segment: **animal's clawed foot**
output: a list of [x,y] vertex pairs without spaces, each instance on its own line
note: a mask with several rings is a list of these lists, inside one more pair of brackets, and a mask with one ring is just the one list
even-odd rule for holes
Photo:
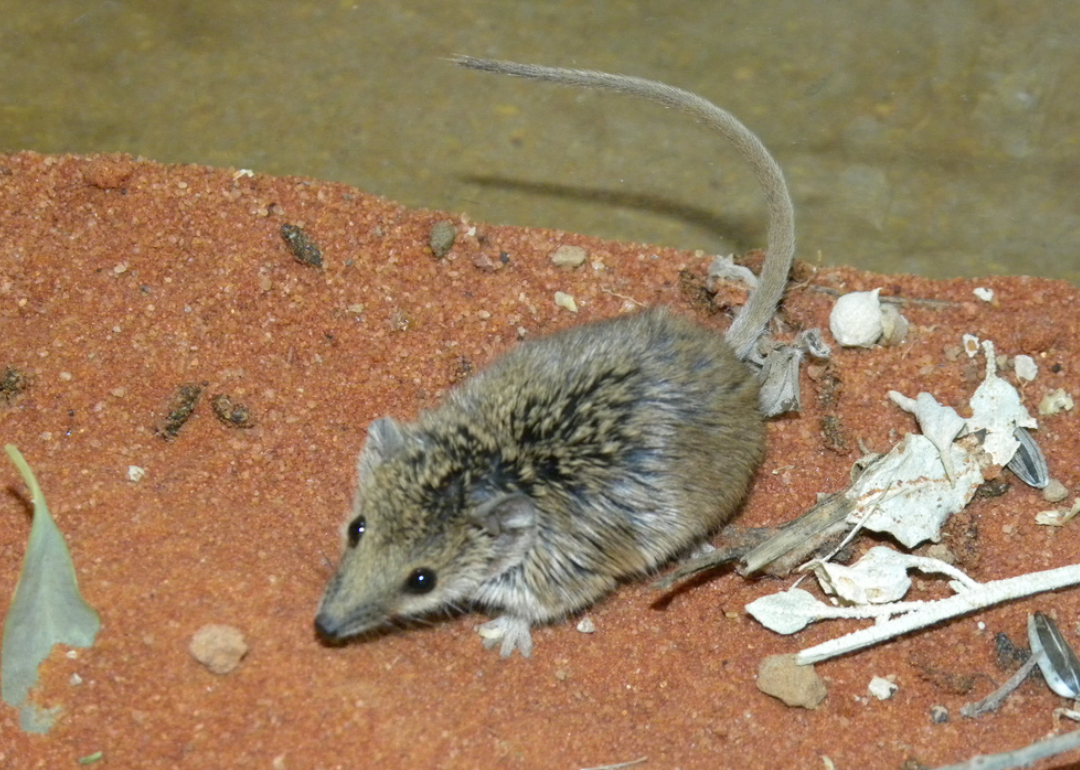
[[475,629],[482,639],[484,647],[488,649],[493,648],[496,644],[500,644],[500,655],[504,658],[509,657],[516,648],[523,657],[530,658],[532,650],[532,643],[530,631],[530,623],[524,619],[508,615],[504,615],[495,619],[479,625]]

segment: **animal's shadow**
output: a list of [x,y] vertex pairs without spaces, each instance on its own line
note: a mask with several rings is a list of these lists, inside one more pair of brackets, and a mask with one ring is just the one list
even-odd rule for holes
[[705,208],[647,193],[616,191],[604,188],[518,180],[495,175],[466,175],[458,177],[463,181],[491,189],[512,191],[567,200],[602,204],[615,208],[631,209],[651,213],[682,222],[730,242],[735,250],[743,253],[764,240],[763,225],[760,221],[720,216],[711,208]]

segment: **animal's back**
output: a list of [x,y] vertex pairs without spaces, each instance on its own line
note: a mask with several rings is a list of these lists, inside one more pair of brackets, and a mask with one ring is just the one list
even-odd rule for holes
[[540,514],[536,543],[521,565],[483,584],[476,599],[485,604],[502,606],[535,622],[556,618],[594,601],[620,580],[654,568],[697,543],[723,523],[737,507],[763,454],[764,428],[757,408],[758,384],[721,336],[660,309],[583,326],[522,344],[454,391],[444,405],[420,418],[421,429],[447,438],[471,455],[470,475],[476,484],[521,491],[534,500]]

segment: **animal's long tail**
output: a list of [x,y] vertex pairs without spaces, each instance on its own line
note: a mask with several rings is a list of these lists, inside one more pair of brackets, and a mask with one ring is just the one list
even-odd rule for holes
[[727,332],[726,338],[742,360],[749,355],[769,322],[784,292],[794,253],[794,210],[781,169],[760,140],[729,112],[690,92],[658,82],[640,78],[593,71],[558,68],[461,56],[451,59],[457,64],[466,68],[571,86],[612,91],[650,100],[689,114],[731,142],[752,168],[766,198],[769,214],[767,233],[767,258],[763,266],[758,286]]

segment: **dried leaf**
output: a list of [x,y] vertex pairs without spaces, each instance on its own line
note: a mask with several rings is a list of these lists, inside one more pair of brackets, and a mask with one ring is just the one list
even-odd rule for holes
[[29,690],[36,683],[38,665],[46,659],[55,643],[77,647],[90,647],[100,627],[100,618],[79,593],[74,567],[63,537],[50,515],[42,492],[28,464],[14,446],[6,445],[5,450],[31,490],[34,506],[33,521],[22,569],[12,602],[5,619],[0,659],[0,696],[7,703],[20,709],[22,729],[33,732],[47,732],[56,714],[27,701]]

